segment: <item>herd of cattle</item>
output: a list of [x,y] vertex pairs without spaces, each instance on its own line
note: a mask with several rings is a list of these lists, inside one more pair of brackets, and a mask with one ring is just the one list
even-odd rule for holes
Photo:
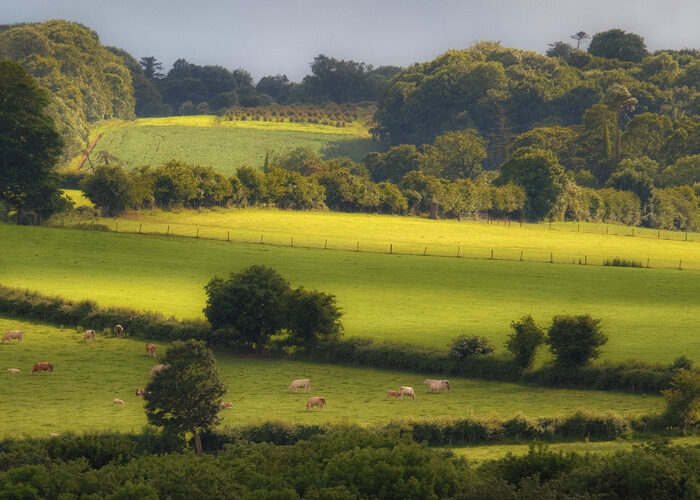
[[[430,393],[450,391],[450,385],[449,380],[425,379],[424,384],[428,385]],[[393,398],[403,399],[404,395],[415,400],[415,390],[409,386],[401,386],[398,391],[390,390],[386,391],[386,399]],[[290,392],[297,392],[300,388],[305,392],[311,392],[311,379],[296,379],[291,382],[288,388]],[[313,396],[308,399],[306,406],[307,411],[314,407],[326,408],[326,397]],[[53,364],[49,362],[38,362],[33,366],[32,374],[37,374],[44,371],[54,374]],[[2,338],[2,344],[6,341],[17,340],[21,343],[23,339],[23,330],[9,330]],[[151,368],[150,373],[151,378],[157,373],[168,368],[167,364],[156,364]],[[85,330],[82,341],[95,341],[95,330]],[[146,353],[153,358],[157,357],[154,343],[146,343]],[[124,336],[124,328],[120,325],[115,325],[113,331],[118,338]],[[221,402],[221,409],[231,408],[232,402]],[[135,395],[142,396],[147,392],[142,388],[137,388]],[[112,404],[125,404],[122,399],[115,398]],[[10,368],[6,371],[13,373],[21,373],[20,369]]]

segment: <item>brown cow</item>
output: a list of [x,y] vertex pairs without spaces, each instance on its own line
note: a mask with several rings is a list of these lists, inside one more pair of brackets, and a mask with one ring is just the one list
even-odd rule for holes
[[221,402],[220,404],[220,408],[223,409],[228,409],[232,407],[232,403],[230,402]]
[[95,331],[93,330],[86,330],[84,334],[83,341],[87,342],[88,341],[95,341]]
[[388,399],[391,397],[398,398],[402,396],[401,392],[400,391],[388,390],[386,393],[386,398]]
[[154,358],[157,357],[157,356],[154,343],[147,343],[146,346],[146,350],[149,355]]
[[114,332],[118,338],[124,336],[124,328],[119,324],[118,324],[114,326]]
[[21,330],[10,330],[6,332],[6,333],[2,338],[1,344],[2,343],[4,344],[5,341],[10,341],[14,339],[19,339],[17,340],[21,343],[23,339],[23,331]]
[[125,404],[123,400],[116,398],[115,398],[113,402],[113,404]]
[[168,368],[168,365],[164,364],[156,364],[158,365],[154,365],[150,371],[150,375],[151,377],[155,375],[157,373],[163,370]]
[[308,412],[311,407],[317,406],[325,410],[326,406],[326,401],[324,397],[310,397],[307,402],[306,405],[306,409]]
[[35,374],[43,371],[47,371],[53,375],[54,373],[54,368],[52,363],[48,362],[40,362],[35,364],[32,370],[32,374]]
[[21,373],[21,370],[14,368],[10,368],[6,370],[10,373],[16,374],[17,373]]
[[144,388],[137,388],[135,394],[137,396],[143,396],[146,392]]

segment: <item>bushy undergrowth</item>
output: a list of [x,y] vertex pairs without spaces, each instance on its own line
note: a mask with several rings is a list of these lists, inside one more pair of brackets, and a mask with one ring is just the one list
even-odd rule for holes
[[644,266],[641,261],[637,261],[619,258],[617,257],[613,259],[605,259],[603,263],[604,266],[627,267],[636,267],[640,268]]
[[[336,426],[281,445],[273,444],[273,440],[247,440],[245,431],[227,434],[216,454],[197,457],[178,448],[182,443],[171,443],[159,435],[161,442],[138,448],[138,435],[67,436],[42,440],[0,442],[0,498],[286,498],[450,498],[473,499],[560,498],[698,498],[700,476],[700,446],[672,446],[660,441],[608,456],[604,455],[552,452],[544,445],[532,445],[529,453],[523,456],[507,455],[503,458],[486,462],[478,467],[444,449],[431,449],[401,428],[368,430],[352,426]],[[74,447],[81,441],[99,446]],[[100,457],[95,461],[94,450],[99,449]]]
[[[513,382],[522,381],[544,386],[565,386],[644,393],[655,393],[668,388],[671,380],[677,371],[675,367],[632,360],[619,363],[607,362],[576,367],[563,367],[551,364],[533,371],[523,371],[515,358],[504,354],[491,354],[470,356],[460,359],[453,358],[448,351],[426,346],[405,343],[387,342],[376,343],[370,338],[328,338],[309,349],[299,349],[289,353],[281,348],[267,352],[272,356],[328,363],[345,363],[356,366],[405,371],[430,375],[454,376]],[[112,329],[115,324],[121,324],[130,335],[154,339],[172,340],[197,339],[214,343],[216,339],[209,324],[205,320],[168,318],[160,314],[119,307],[104,308],[89,300],[75,301],[59,297],[46,296],[33,291],[11,288],[0,285],[0,315],[36,320],[62,326],[80,326],[97,330]]]

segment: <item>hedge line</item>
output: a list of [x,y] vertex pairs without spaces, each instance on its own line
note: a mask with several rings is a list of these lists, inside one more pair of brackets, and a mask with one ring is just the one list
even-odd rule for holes
[[[472,356],[460,359],[452,358],[447,351],[425,346],[391,342],[374,343],[371,339],[352,338],[327,339],[311,349],[304,349],[289,353],[282,350],[271,351],[271,355],[318,362],[350,364],[354,366],[407,371],[434,375],[466,377],[513,382],[522,381],[544,386],[572,386],[606,390],[617,390],[647,393],[656,393],[669,387],[669,383],[675,372],[668,366],[637,361],[617,363],[602,363],[578,368],[562,369],[550,364],[535,371],[522,373],[513,359],[503,355]],[[56,296],[51,297],[32,291],[0,286],[0,315],[31,319],[58,325],[81,326],[97,330],[112,327],[120,323],[130,335],[152,339],[175,340],[193,338],[214,342],[211,327],[205,320],[192,319],[182,320],[151,312],[144,312],[122,307],[104,308],[89,300],[75,301]]]

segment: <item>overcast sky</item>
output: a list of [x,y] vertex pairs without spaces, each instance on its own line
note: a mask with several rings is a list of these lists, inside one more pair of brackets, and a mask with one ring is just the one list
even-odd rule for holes
[[137,58],[153,55],[168,69],[178,57],[200,65],[218,64],[230,69],[243,68],[251,72],[256,80],[265,75],[283,73],[296,82],[309,72],[309,63],[320,53],[341,59],[351,59],[376,65],[405,65],[431,59],[448,49],[467,47],[479,40],[499,40],[505,45],[544,52],[549,42],[560,40],[574,43],[568,35],[583,30],[591,34],[617,27],[643,35],[650,50],[665,48],[700,48],[700,0],[462,0],[179,0],[0,0],[0,24],[43,21],[57,18],[80,22],[98,33],[103,44],[121,47]]

